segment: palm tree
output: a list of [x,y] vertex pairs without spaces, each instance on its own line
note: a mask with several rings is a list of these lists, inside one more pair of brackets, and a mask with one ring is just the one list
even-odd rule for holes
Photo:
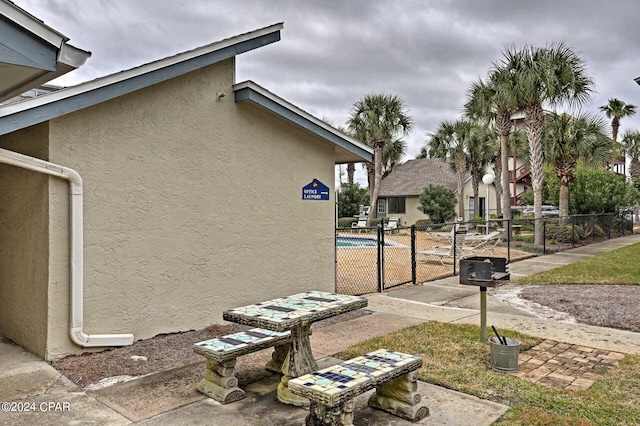
[[383,155],[386,146],[397,140],[400,134],[407,135],[413,128],[413,120],[407,113],[404,102],[397,96],[382,94],[365,95],[365,97],[355,103],[351,111],[348,126],[356,138],[366,143],[374,149],[373,181],[369,181],[371,202],[368,220],[368,225],[371,226],[375,213],[382,177],[384,160]]
[[636,106],[631,104],[627,104],[621,100],[614,98],[609,98],[607,104],[599,107],[605,113],[607,118],[611,119],[611,123],[613,142],[617,144],[617,138],[621,119],[625,117],[635,115],[636,111]]
[[516,110],[517,104],[512,82],[512,76],[503,67],[495,66],[485,83],[481,80],[473,82],[468,92],[469,100],[465,106],[467,116],[476,119],[483,119],[492,124],[496,131],[500,141],[494,165],[495,172],[498,177],[495,182],[497,198],[501,200],[502,215],[504,219],[511,219],[511,209],[510,190],[508,170],[508,138],[512,130],[511,115]]
[[495,67],[509,77],[505,85],[517,101],[517,108],[525,113],[524,124],[528,142],[532,183],[534,194],[534,216],[536,220],[535,233],[535,244],[542,245],[544,236],[542,223],[538,219],[542,219],[542,191],[544,158],[542,146],[542,137],[545,121],[543,104],[554,106],[567,103],[571,106],[580,106],[589,101],[594,82],[587,74],[584,63],[579,55],[563,44],[559,43],[542,48],[527,46],[520,50],[510,49],[505,52],[503,60]]
[[[479,184],[485,172],[485,168],[495,156],[497,146],[495,134],[491,130],[486,124],[477,123],[473,123],[467,144],[466,151],[466,167],[470,174],[472,179],[472,187],[474,199],[474,215],[479,217],[480,211]],[[485,208],[488,208],[488,200],[485,200],[486,204]]]
[[623,133],[621,144],[625,154],[630,157],[630,162],[629,171],[631,179],[634,181],[640,177],[640,131],[636,130],[628,130]]
[[[626,130],[623,134],[621,144],[625,155],[630,157],[629,173],[633,183],[635,183],[640,176],[640,132],[637,130]],[[635,211],[635,219],[637,223],[640,218],[640,209],[636,204]]]
[[464,183],[467,172],[467,150],[473,125],[469,120],[462,119],[454,122],[447,121],[442,122],[435,133],[430,134],[427,142],[429,146],[428,153],[430,157],[434,157],[448,159],[457,176],[458,212],[458,217],[464,217]]
[[559,200],[559,207],[560,217],[565,217],[569,215],[569,184],[575,180],[575,170],[578,163],[593,167],[598,167],[606,165],[612,153],[611,141],[606,134],[606,124],[604,120],[587,114],[579,114],[576,118],[566,114],[554,114],[548,117],[543,136],[543,148],[546,161],[553,165],[555,173],[559,180],[560,185]]
[[383,177],[385,177],[399,164],[406,152],[407,143],[402,139],[395,139],[390,143],[386,144],[383,150],[382,157],[383,162],[382,167]]

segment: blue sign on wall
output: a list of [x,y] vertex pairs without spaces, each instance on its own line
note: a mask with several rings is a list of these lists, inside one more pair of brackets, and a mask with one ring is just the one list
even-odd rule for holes
[[329,188],[321,182],[314,178],[313,181],[307,185],[302,188],[302,200],[329,200]]

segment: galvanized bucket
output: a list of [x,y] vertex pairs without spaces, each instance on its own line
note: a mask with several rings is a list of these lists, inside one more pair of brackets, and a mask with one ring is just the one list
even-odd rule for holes
[[507,345],[501,344],[496,337],[492,337],[489,339],[491,355],[491,365],[494,370],[505,372],[516,372],[518,368],[518,358],[520,343],[518,340],[506,337]]

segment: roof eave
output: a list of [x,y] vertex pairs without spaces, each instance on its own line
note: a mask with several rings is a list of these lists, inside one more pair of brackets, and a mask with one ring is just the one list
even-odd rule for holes
[[58,32],[22,9],[9,2],[0,0],[0,13],[6,38],[5,42],[11,50],[15,48],[12,60],[3,61],[4,65],[0,85],[0,102],[7,100],[69,72],[83,65],[91,53],[74,47],[66,43],[70,39]]
[[0,135],[5,134],[61,116],[81,109],[89,107],[190,72],[280,40],[280,32],[284,24],[280,23],[214,43],[164,59],[58,91],[50,94],[0,108]]
[[69,40],[69,38],[52,28],[23,9],[10,2],[4,1],[0,1],[0,14],[31,33],[59,49],[63,43]]
[[333,144],[340,155],[336,159],[336,164],[355,162],[372,161],[373,150],[364,144],[346,135],[319,119],[265,89],[252,81],[247,81],[234,85],[235,102],[247,102],[281,118]]

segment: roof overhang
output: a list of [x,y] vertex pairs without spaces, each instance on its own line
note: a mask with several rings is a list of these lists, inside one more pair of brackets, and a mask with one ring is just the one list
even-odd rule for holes
[[635,78],[635,82],[640,85],[640,77],[636,77],[638,78]]
[[324,122],[251,81],[246,81],[233,86],[236,103],[247,103],[279,118],[295,126],[303,129],[331,144],[335,147],[335,163],[340,164],[354,162],[372,161],[373,151],[370,147],[346,135]]
[[91,53],[74,47],[67,44],[68,38],[56,31],[22,9],[5,0],[0,0],[0,102],[4,101],[45,83],[78,68],[83,65]]
[[279,41],[283,24],[280,23],[217,42],[180,54],[68,88],[46,95],[0,108],[0,135],[5,134],[98,104],[179,76],[233,57],[239,54]]

